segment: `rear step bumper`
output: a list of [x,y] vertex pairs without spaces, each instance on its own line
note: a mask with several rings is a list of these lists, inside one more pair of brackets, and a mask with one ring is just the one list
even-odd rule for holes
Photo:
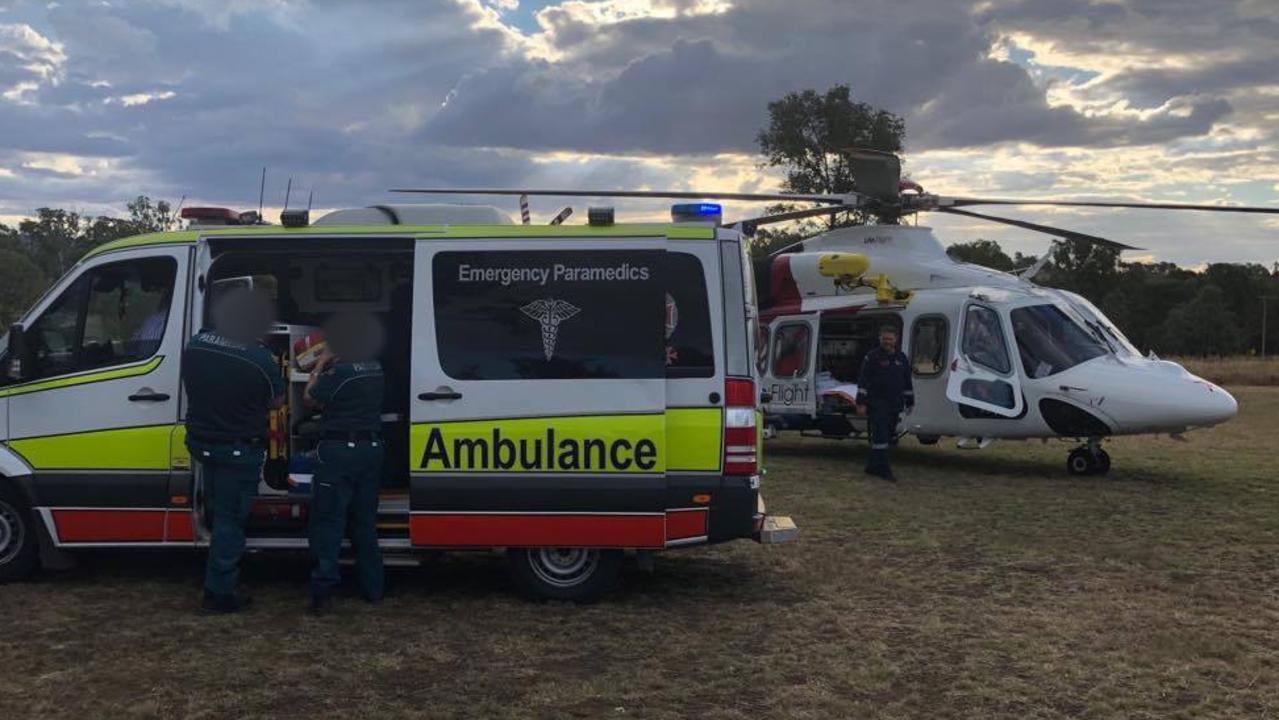
[[771,515],[767,514],[762,494],[759,494],[757,502],[756,525],[757,530],[753,539],[763,544],[777,544],[794,542],[798,540],[799,528],[790,516]]

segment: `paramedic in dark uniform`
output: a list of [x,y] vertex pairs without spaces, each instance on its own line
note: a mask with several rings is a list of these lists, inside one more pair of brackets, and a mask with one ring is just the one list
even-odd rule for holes
[[330,610],[332,590],[341,581],[338,564],[342,540],[349,523],[350,536],[356,562],[358,585],[365,600],[377,603],[384,595],[384,572],[376,525],[384,452],[380,423],[385,383],[382,367],[376,359],[381,351],[381,327],[377,318],[368,314],[345,314],[332,317],[325,327],[327,349],[314,370],[306,390],[307,401],[321,408],[322,433],[312,487],[310,542],[314,563],[311,579],[311,613],[320,615]]
[[270,298],[248,289],[236,289],[219,298],[211,312],[214,328],[203,330],[191,339],[183,354],[183,381],[188,400],[186,443],[193,460],[201,465],[206,507],[211,509],[212,529],[204,586],[203,608],[210,612],[231,613],[246,609],[251,599],[236,593],[240,560],[246,544],[245,526],[258,486],[265,458],[269,410],[282,404],[285,387],[279,364],[261,340],[270,328],[274,307]]
[[901,411],[914,409],[914,395],[909,361],[897,346],[898,335],[896,329],[890,326],[883,326],[879,334],[880,344],[865,355],[858,377],[857,403],[859,411],[868,414],[868,427],[871,440],[871,450],[864,472],[890,480],[895,480],[889,464],[889,451],[894,442]]

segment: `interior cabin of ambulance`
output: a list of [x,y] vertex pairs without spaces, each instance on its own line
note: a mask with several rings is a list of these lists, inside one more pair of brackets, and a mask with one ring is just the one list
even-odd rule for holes
[[287,388],[283,406],[270,412],[265,464],[256,502],[249,521],[250,534],[258,537],[295,536],[305,531],[316,448],[322,435],[323,409],[305,402],[304,393],[309,374],[304,357],[315,352],[314,342],[326,319],[338,312],[370,313],[383,324],[385,341],[379,358],[386,376],[382,408],[382,441],[386,449],[382,482],[379,530],[393,536],[397,530],[407,536],[407,514],[409,507],[409,423],[410,345],[413,311],[413,247],[362,243],[358,249],[338,246],[298,253],[297,248],[216,250],[205,284],[204,321],[219,296],[235,288],[251,288],[273,299],[276,321],[264,342],[279,361]]

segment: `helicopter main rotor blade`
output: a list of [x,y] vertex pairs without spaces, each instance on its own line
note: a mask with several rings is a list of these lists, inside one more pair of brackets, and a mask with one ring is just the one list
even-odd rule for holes
[[941,212],[965,216],[1018,227],[1025,229],[1043,233],[1068,240],[1097,244],[1121,250],[1141,250],[1141,248],[1100,237],[1028,222],[957,209],[952,207],[940,207],[936,209]]
[[833,214],[855,208],[836,206],[825,206],[784,212],[744,219],[724,224],[729,227],[736,226],[748,227],[752,229],[760,225],[771,224]]
[[536,190],[480,188],[397,188],[389,191],[398,193],[481,195],[523,195],[582,197],[608,197],[686,199],[715,199],[749,201],[814,202],[841,205],[849,204],[850,199],[856,201],[866,197],[856,193],[845,195],[769,193],[750,193],[671,191],[586,190]]
[[943,209],[977,205],[1028,205],[1051,206],[1152,209],[1209,211],[1247,213],[1279,214],[1279,207],[1207,205],[1200,204],[1090,201],[1059,201],[1037,200],[993,199],[958,197],[953,198],[939,197],[936,201],[936,207],[927,209]]

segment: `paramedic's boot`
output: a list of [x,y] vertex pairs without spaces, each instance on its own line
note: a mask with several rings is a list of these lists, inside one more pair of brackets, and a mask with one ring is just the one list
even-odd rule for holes
[[237,594],[217,595],[205,589],[202,604],[202,610],[208,613],[217,614],[232,614],[247,610],[252,604],[252,598],[246,595]]
[[308,610],[308,614],[315,616],[321,616],[331,613],[333,605],[332,596],[328,594],[313,594]]

